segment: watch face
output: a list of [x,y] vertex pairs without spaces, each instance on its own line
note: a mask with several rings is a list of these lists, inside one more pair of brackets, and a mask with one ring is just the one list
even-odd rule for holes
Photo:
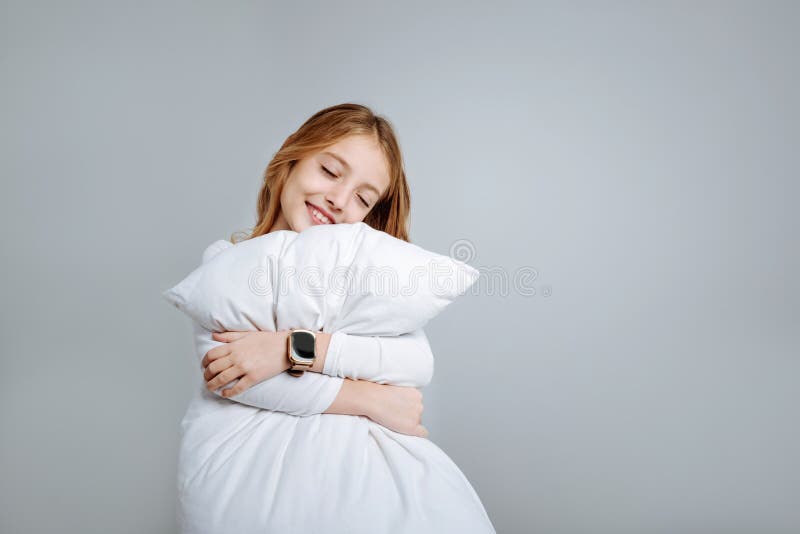
[[311,360],[315,358],[314,350],[315,340],[313,335],[307,332],[294,332],[291,334],[292,338],[292,346],[295,357],[299,359],[306,359]]

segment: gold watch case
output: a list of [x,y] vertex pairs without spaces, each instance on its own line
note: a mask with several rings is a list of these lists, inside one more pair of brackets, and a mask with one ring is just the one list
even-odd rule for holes
[[292,376],[299,377],[314,364],[316,357],[316,337],[313,331],[305,329],[291,329],[287,342],[288,356],[291,366],[287,371]]

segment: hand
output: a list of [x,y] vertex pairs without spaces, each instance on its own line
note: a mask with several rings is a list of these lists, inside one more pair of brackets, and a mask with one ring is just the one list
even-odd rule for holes
[[421,423],[422,414],[424,409],[422,401],[422,393],[418,388],[403,386],[397,386],[386,384],[381,384],[372,389],[376,397],[370,406],[368,417],[377,423],[391,430],[401,433],[425,438],[429,435],[427,430]]
[[201,363],[204,368],[204,377],[208,389],[212,392],[234,380],[240,378],[234,387],[223,390],[220,394],[224,397],[234,396],[263,381],[273,377],[291,368],[287,353],[287,341],[290,330],[276,332],[264,331],[231,331],[213,334],[213,340],[225,342],[207,352]]

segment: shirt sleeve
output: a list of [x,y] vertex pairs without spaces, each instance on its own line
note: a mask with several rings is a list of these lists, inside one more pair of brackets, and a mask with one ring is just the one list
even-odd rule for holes
[[[283,372],[271,378],[254,385],[237,395],[230,397],[222,397],[221,390],[230,388],[237,383],[238,379],[222,386],[213,392],[217,396],[254,407],[299,416],[306,416],[324,413],[334,401],[343,385],[344,379],[319,373],[306,371],[298,378]],[[197,360],[199,364],[209,350],[223,343],[213,339],[212,332],[205,328],[195,321],[192,321],[194,329]]]
[[425,331],[421,328],[413,332],[397,336],[367,336],[337,332],[332,333],[326,357],[323,374],[334,377],[349,378],[356,380],[366,380],[381,384],[389,384],[402,386],[423,387],[431,382],[434,370],[434,357]]

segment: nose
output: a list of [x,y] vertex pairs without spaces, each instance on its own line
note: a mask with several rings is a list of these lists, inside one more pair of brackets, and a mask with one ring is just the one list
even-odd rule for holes
[[346,187],[345,187],[340,183],[331,187],[325,195],[325,200],[328,208],[334,213],[340,213],[344,207],[346,203],[348,192]]

